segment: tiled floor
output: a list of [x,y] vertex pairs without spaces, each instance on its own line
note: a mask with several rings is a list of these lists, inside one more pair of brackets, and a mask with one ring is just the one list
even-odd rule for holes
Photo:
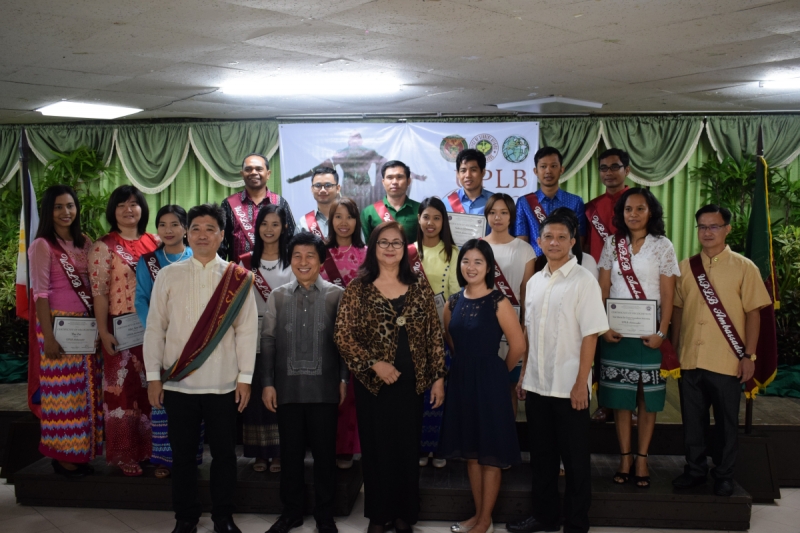
[[[0,533],[116,533],[127,532],[150,533],[169,533],[175,525],[171,512],[144,511],[30,507],[19,506],[15,502],[13,485],[0,484]],[[782,498],[773,505],[754,505],[750,533],[800,533],[800,489],[782,489]],[[236,523],[244,533],[264,533],[276,519],[276,515],[241,514],[235,516]],[[363,496],[359,496],[351,516],[336,520],[340,533],[365,533],[368,521],[363,517]],[[414,528],[419,533],[449,533],[449,522],[421,522]],[[597,527],[590,530],[595,533],[609,533],[658,532],[652,529],[617,528]],[[198,531],[202,533],[213,531],[213,525],[207,515],[200,520]],[[313,519],[309,517],[304,526],[292,531],[298,533],[315,533]],[[503,531],[504,524],[497,524],[499,530]],[[669,530],[675,533],[688,530]],[[705,529],[704,533],[716,533]]]

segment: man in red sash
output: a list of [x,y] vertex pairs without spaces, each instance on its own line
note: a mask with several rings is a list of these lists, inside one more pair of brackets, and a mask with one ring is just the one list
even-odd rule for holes
[[456,161],[456,180],[462,186],[445,197],[445,208],[449,212],[483,215],[487,200],[494,193],[483,188],[483,183],[486,172],[486,156],[477,149],[464,149],[458,155]]
[[339,195],[340,191],[339,176],[335,169],[328,167],[317,167],[312,177],[311,192],[317,204],[317,209],[306,214],[300,219],[300,229],[306,231],[310,231],[324,240],[327,240],[328,234],[328,222],[331,215],[330,210],[332,203]]
[[698,237],[702,247],[701,253],[680,263],[681,275],[676,284],[672,325],[672,342],[680,354],[681,376],[680,386],[686,459],[685,473],[672,481],[676,489],[685,489],[704,484],[708,473],[705,436],[709,423],[709,407],[714,406],[715,433],[712,454],[715,467],[711,471],[716,496],[730,496],[733,492],[733,477],[738,446],[738,418],[742,387],[753,375],[760,327],[760,309],[773,304],[758,268],[752,261],[730,250],[725,241],[730,231],[731,211],[712,204],[700,208],[696,214]]
[[265,156],[255,153],[247,156],[243,162],[241,174],[245,185],[245,189],[226,198],[222,203],[225,225],[224,238],[218,252],[221,258],[236,262],[242,254],[252,251],[256,235],[255,221],[261,208],[270,203],[275,203],[285,210],[287,223],[287,232],[290,236],[295,233],[296,225],[293,215],[288,203],[284,198],[269,190],[267,184],[270,174],[269,164]]
[[381,167],[381,173],[383,186],[386,192],[386,197],[382,200],[364,208],[361,213],[361,217],[364,237],[368,240],[372,230],[382,223],[391,220],[395,220],[403,226],[408,244],[416,242],[418,221],[418,211],[420,203],[410,199],[407,194],[412,174],[410,168],[401,161],[394,160],[386,163]]
[[242,413],[250,398],[250,384],[253,377],[258,329],[257,309],[252,289],[253,275],[245,269],[222,259],[216,253],[223,239],[224,213],[218,206],[205,204],[191,209],[188,214],[188,241],[194,253],[193,258],[164,267],[155,280],[144,340],[144,353],[149,398],[152,405],[166,410],[168,417],[168,436],[173,451],[172,500],[177,522],[174,533],[194,533],[202,510],[197,495],[197,441],[203,419],[212,457],[211,494],[214,532],[241,533],[232,520],[237,479],[236,430],[237,410]]

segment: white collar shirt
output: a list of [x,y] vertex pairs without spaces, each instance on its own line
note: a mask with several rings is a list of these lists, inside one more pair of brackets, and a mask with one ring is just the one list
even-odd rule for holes
[[[524,390],[545,396],[568,398],[577,379],[580,363],[580,351],[583,338],[590,335],[603,333],[609,329],[599,284],[588,270],[577,267],[577,258],[573,257],[552,274],[548,265],[530,279],[526,287],[525,317],[529,346],[528,358],[523,383]],[[586,384],[591,392],[591,374]]]
[[[328,219],[319,209],[315,209],[317,210],[313,211],[315,219],[320,231],[325,239],[328,235]],[[307,215],[304,215],[300,220],[300,229],[306,231],[310,231],[308,226]]]
[[[217,256],[205,265],[194,258],[170,265],[160,270],[153,288],[143,347],[147,381],[160,381],[162,370],[170,368],[179,358],[200,317],[221,280],[228,265],[227,261]],[[163,389],[192,394],[224,394],[235,390],[237,382],[250,384],[254,373],[257,340],[259,335],[257,308],[253,292],[248,290],[248,295],[233,323],[207,360],[194,372],[182,380],[165,382]]]

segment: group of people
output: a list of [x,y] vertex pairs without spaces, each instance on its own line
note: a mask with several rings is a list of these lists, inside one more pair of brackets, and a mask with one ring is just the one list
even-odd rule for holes
[[[386,161],[380,171],[386,197],[360,212],[354,200],[340,196],[339,176],[333,167],[314,168],[310,188],[318,207],[296,221],[286,200],[268,189],[269,167],[266,157],[251,153],[242,164],[245,189],[217,204],[161,207],[156,216],[157,235],[147,233],[148,207],[142,192],[127,184],[113,191],[106,212],[110,233],[93,243],[80,231],[80,200],[69,186],[53,186],[43,195],[39,231],[29,250],[40,354],[41,452],[51,458],[55,472],[71,478],[92,474],[91,460],[105,448],[106,460],[130,476],[142,475],[142,462],[155,462],[157,477],[171,476],[177,533],[196,531],[201,509],[197,495],[197,470],[206,441],[210,449],[213,530],[235,533],[237,412],[244,415],[243,449],[256,471],[280,472],[283,511],[269,533],[286,533],[304,522],[304,457],[309,447],[314,459],[314,516],[319,533],[336,533],[333,511],[337,468],[350,468],[355,453],[361,453],[368,533],[410,532],[420,512],[418,466],[466,460],[476,514],[451,526],[452,533],[489,533],[503,470],[521,462],[515,422],[518,401],[524,401],[530,435],[533,515],[507,525],[510,532],[588,531],[591,490],[589,436],[592,384],[597,381],[599,405],[613,410],[620,447],[620,465],[611,482],[649,488],[647,457],[657,412],[664,408],[665,376],[680,366],[687,467],[673,485],[680,490],[707,482],[704,434],[711,405],[715,412],[714,493],[732,494],[741,383],[752,377],[761,308],[772,303],[755,265],[726,246],[731,213],[709,204],[695,214],[701,253],[679,263],[665,232],[662,207],[649,190],[624,186],[631,165],[627,152],[612,148],[599,155],[599,171],[607,192],[589,203],[559,188],[563,156],[547,146],[533,157],[540,189],[518,199],[483,189],[487,160],[479,150],[465,149],[456,158],[457,191],[417,202],[407,196],[412,171],[401,161]],[[627,338],[609,328],[605,299],[655,299],[659,318],[654,334]],[[96,317],[100,349],[88,354],[65,354],[53,335],[54,321],[61,316]],[[448,212],[485,216],[487,234],[456,247],[448,220]],[[123,347],[115,337],[116,325],[134,313],[145,330],[139,345]],[[638,408],[638,438],[633,461],[631,437],[632,415]],[[562,469],[567,481],[562,515],[557,480]]]

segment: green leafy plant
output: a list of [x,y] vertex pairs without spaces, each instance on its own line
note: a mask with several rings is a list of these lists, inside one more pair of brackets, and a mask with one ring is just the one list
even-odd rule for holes
[[790,365],[800,363],[800,226],[785,225],[772,237],[776,245],[774,253],[775,257],[777,285],[779,289],[780,307],[776,312],[776,319],[779,353],[782,362]]

